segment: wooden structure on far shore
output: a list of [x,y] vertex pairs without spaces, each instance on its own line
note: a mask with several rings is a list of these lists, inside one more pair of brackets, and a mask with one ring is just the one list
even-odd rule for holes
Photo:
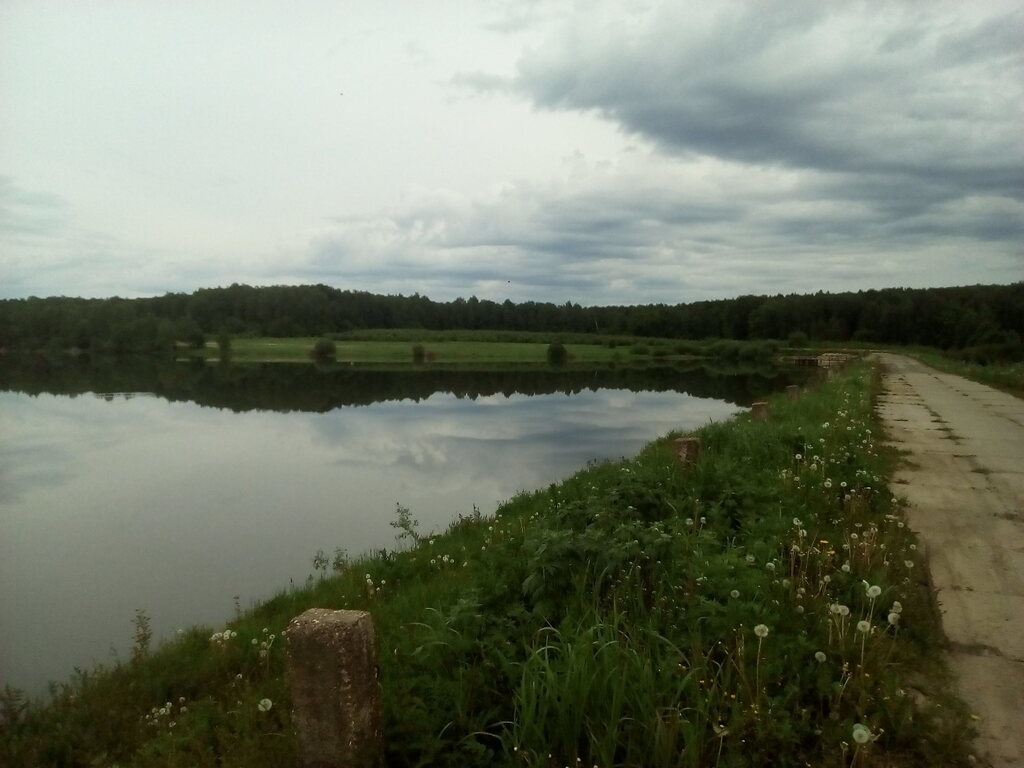
[[781,363],[802,366],[828,368],[840,367],[856,356],[852,354],[829,352],[814,356],[780,356],[776,359]]

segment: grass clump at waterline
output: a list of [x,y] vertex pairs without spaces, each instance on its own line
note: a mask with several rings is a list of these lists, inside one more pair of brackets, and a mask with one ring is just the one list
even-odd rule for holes
[[395,523],[402,549],[349,561],[343,552],[315,557],[321,579],[279,595],[217,631],[197,630],[115,669],[75,676],[45,708],[8,707],[0,757],[4,765],[293,765],[295,759],[280,635],[288,620],[310,606],[369,610],[378,628],[388,765],[553,766],[966,765],[970,719],[946,691],[935,615],[914,542],[885,483],[892,461],[872,421],[873,373],[859,364],[795,402],[772,399],[770,422],[742,418],[698,430],[704,450],[696,466],[680,471],[668,439],[654,442],[632,460],[595,465],[544,491],[522,495],[501,506],[493,517],[470,514],[436,537],[421,535],[409,510],[401,507]]

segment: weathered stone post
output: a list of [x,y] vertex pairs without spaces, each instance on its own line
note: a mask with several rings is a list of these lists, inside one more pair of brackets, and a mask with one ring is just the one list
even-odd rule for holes
[[681,466],[686,467],[696,463],[700,455],[701,443],[700,438],[679,438],[675,440],[677,458]]
[[754,419],[758,420],[767,421],[768,419],[768,402],[760,401],[752,403],[751,412]]
[[370,614],[362,611],[310,609],[292,620],[285,632],[286,660],[293,707],[293,720],[297,735],[299,764],[303,768],[369,768],[380,764],[382,754],[381,709],[375,629]]
[[789,400],[798,400],[800,393],[800,387],[797,385],[788,385],[786,388],[786,393]]

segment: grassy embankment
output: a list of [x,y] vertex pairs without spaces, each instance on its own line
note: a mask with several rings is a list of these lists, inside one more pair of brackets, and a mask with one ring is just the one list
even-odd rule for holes
[[1024,362],[1010,362],[982,364],[964,361],[949,357],[935,350],[912,350],[907,352],[924,363],[941,371],[959,376],[994,387],[1018,397],[1024,398]]
[[318,557],[322,578],[248,611],[219,633],[198,628],[151,652],[141,625],[134,660],[112,670],[78,675],[44,708],[13,713],[0,741],[3,765],[269,766],[295,764],[280,636],[289,619],[311,606],[370,610],[378,627],[388,762],[392,765],[523,766],[866,766],[967,765],[969,718],[947,694],[935,613],[914,542],[885,483],[895,457],[881,447],[871,408],[876,382],[867,366],[858,365],[792,403],[775,397],[769,423],[743,418],[699,429],[704,451],[696,467],[680,470],[667,439],[654,442],[632,460],[589,467],[550,489],[513,498],[489,517],[460,518],[444,535],[421,537],[408,513],[397,516],[401,550],[356,559]]

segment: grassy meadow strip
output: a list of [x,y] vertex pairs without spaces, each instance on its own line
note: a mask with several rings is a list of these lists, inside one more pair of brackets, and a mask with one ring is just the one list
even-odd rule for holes
[[399,506],[395,519],[398,549],[350,559],[344,551],[315,554],[316,578],[242,614],[222,630],[193,629],[151,652],[144,616],[139,616],[134,659],[111,669],[79,673],[45,706],[28,706],[9,691],[4,702],[0,762],[6,765],[291,766],[295,760],[280,633],[292,617],[311,606],[369,610],[378,627],[388,765],[396,766],[807,766],[967,766],[971,719],[949,692],[935,613],[918,550],[886,481],[894,460],[873,421],[874,372],[860,363],[793,402],[774,397],[767,423],[746,417],[701,428],[702,454],[696,465],[684,470],[677,465],[669,434],[629,460],[592,465],[557,486],[515,497],[491,515],[468,514],[440,535],[421,535],[411,510]]
[[1024,362],[1006,362],[982,364],[953,358],[934,350],[907,352],[922,362],[941,371],[959,376],[994,387],[1013,395],[1024,398]]
[[[701,341],[657,339],[572,333],[566,334],[547,334],[518,332],[430,331],[397,329],[334,335],[326,340],[313,337],[234,337],[229,340],[229,358],[236,362],[308,362],[312,357],[341,363],[404,364],[418,363],[463,364],[484,363],[539,364],[550,362],[549,344],[563,345],[568,355],[560,362],[581,363],[624,363],[646,359],[712,358],[746,362],[770,360],[782,345],[774,340],[742,341],[714,339]],[[218,342],[208,341],[200,348],[179,347],[179,356],[217,358],[224,354]],[[327,345],[329,352],[317,353],[317,345]]]

